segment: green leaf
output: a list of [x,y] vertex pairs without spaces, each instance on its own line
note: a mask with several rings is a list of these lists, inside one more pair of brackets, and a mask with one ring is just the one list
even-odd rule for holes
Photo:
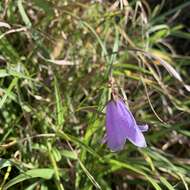
[[11,166],[12,165],[11,161],[4,159],[0,159],[0,169],[1,169],[5,167]]
[[61,154],[67,158],[75,160],[77,160],[77,157],[75,153],[71,151],[65,150],[61,151]]
[[39,178],[37,177],[48,180],[49,179],[51,179],[54,173],[54,170],[52,169],[46,168],[42,168],[44,169],[35,169],[29,170],[24,173],[19,175],[11,180],[6,184],[5,185],[3,188],[3,190],[6,190],[11,187],[14,186],[14,185],[26,180],[34,178]]
[[22,0],[18,0],[18,4],[17,2],[19,11],[24,23],[25,23],[26,26],[31,27],[32,25],[32,24],[26,13],[22,3]]
[[50,2],[42,0],[33,0],[33,3],[37,6],[45,11],[48,15],[49,17],[49,15],[53,15],[53,9],[51,4],[50,3]]
[[128,164],[112,159],[111,158],[108,162],[112,165],[120,166],[121,168],[125,168],[141,175],[145,177],[153,186],[156,190],[162,190],[161,188],[156,181],[157,180],[155,180],[151,177],[145,173],[141,170],[136,167],[134,167]]
[[161,182],[170,190],[175,190],[171,184],[163,177],[160,177]]
[[0,101],[0,110],[4,104],[5,103],[7,98],[13,89],[16,85],[18,81],[18,78],[14,78],[8,88],[5,94]]
[[58,128],[61,128],[63,126],[64,120],[64,113],[63,106],[61,98],[60,90],[59,89],[57,80],[55,76],[54,77],[54,86],[55,94],[56,102],[57,118],[57,124]]

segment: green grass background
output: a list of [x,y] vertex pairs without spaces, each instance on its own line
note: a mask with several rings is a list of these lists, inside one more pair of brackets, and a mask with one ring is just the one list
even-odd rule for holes
[[[96,189],[109,190],[188,190],[190,183],[190,87],[186,85],[190,83],[190,0],[173,1],[131,0],[101,1],[103,3],[87,0],[3,0],[0,3],[0,190],[55,190],[74,190],[92,190]],[[108,81],[111,74],[114,78],[120,95],[125,98],[138,123],[147,123],[150,129],[145,135],[148,147],[144,149],[139,149],[127,141],[124,150],[117,152],[112,152],[101,142],[105,132],[105,107],[110,95]]]

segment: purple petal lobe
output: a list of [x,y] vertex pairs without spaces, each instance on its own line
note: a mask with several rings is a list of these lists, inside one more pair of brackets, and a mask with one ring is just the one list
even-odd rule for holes
[[149,128],[147,124],[145,125],[138,125],[139,129],[143,132],[149,131],[148,130]]
[[132,114],[126,107],[125,103],[121,100],[116,100],[118,101],[110,101],[107,106],[106,113],[106,133],[107,139],[106,137],[107,143],[109,148],[114,151],[121,150],[123,147],[127,138],[129,140],[137,146],[142,147],[146,147],[146,143],[143,135],[141,131],[137,125],[135,120]]
[[114,151],[121,150],[123,147],[125,143],[126,139],[125,131],[125,127],[123,124],[123,119],[118,113],[119,108],[117,102],[112,101],[108,103],[106,113],[106,123],[107,139],[107,143],[109,148]]

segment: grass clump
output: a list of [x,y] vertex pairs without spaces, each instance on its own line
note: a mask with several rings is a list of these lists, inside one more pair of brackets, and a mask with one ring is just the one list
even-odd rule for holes
[[[190,183],[189,137],[190,133],[188,129],[190,123],[189,72],[190,62],[188,20],[190,16],[188,12],[190,5],[189,1],[163,1],[159,2],[148,0],[143,1],[131,0],[105,1],[100,2],[80,0],[82,1],[39,0],[25,1],[0,1],[0,136],[0,151],[1,155],[0,164],[1,173],[0,178],[0,190],[13,189],[40,190],[53,189],[80,189],[84,190],[97,189],[109,190],[113,189],[142,190],[154,189],[159,190],[170,189],[187,190]],[[119,92],[127,101],[131,110],[139,122],[148,124],[150,128],[146,136],[148,147],[144,149],[137,148],[128,142],[123,150],[119,152],[112,152],[108,149],[101,142],[105,132],[105,107],[110,97],[109,81],[110,77],[114,78]]]

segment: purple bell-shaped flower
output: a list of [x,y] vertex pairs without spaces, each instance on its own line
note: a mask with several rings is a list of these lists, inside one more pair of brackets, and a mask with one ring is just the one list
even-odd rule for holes
[[118,99],[112,100],[107,104],[106,111],[106,135],[104,140],[112,151],[117,151],[123,149],[126,139],[130,141],[135,145],[139,147],[147,147],[146,142],[142,132],[147,131],[148,129],[148,125],[137,125],[137,124],[132,114],[125,104],[122,99],[116,98]]

